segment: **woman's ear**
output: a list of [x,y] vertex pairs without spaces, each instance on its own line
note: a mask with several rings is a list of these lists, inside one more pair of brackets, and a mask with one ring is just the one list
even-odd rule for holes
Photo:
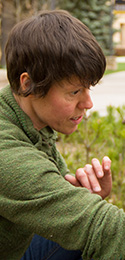
[[23,72],[20,76],[20,86],[23,92],[24,91],[25,91],[27,87],[29,87],[30,82],[30,78],[28,73],[27,72]]

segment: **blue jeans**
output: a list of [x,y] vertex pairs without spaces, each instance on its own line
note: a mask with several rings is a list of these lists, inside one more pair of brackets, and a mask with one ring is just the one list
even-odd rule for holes
[[36,235],[35,235],[32,240],[30,245],[24,255],[21,259],[22,260],[82,260],[81,256],[82,252],[78,250],[66,250],[62,248],[56,243],[46,239],[40,236]]

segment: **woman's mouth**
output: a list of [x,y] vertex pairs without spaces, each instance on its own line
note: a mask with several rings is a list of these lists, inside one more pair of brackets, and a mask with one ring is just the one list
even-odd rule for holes
[[84,116],[79,116],[71,118],[71,121],[75,124],[79,124],[81,121],[83,117]]

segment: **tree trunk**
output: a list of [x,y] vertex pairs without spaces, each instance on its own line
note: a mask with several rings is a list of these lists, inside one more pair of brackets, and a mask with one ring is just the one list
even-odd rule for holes
[[56,7],[56,1],[55,0],[51,0],[51,10],[54,10]]
[[1,58],[1,66],[4,67],[5,67],[5,55],[4,51],[6,43],[8,36],[9,33],[12,28],[16,22],[15,12],[15,8],[14,1],[10,0],[2,0],[2,6],[1,23],[1,53],[2,51]]

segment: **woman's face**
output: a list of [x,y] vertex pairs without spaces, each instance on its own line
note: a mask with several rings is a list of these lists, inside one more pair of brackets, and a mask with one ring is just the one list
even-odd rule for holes
[[65,80],[61,81],[60,84],[56,83],[52,85],[47,94],[45,97],[37,98],[33,96],[30,98],[31,106],[30,117],[32,121],[35,128],[39,130],[46,126],[49,126],[55,130],[64,134],[70,134],[74,132],[77,128],[78,124],[80,123],[82,119],[86,109],[88,109],[92,108],[93,104],[90,95],[90,90],[86,88],[82,85],[81,84],[79,80],[75,78],[73,78],[70,82]]

